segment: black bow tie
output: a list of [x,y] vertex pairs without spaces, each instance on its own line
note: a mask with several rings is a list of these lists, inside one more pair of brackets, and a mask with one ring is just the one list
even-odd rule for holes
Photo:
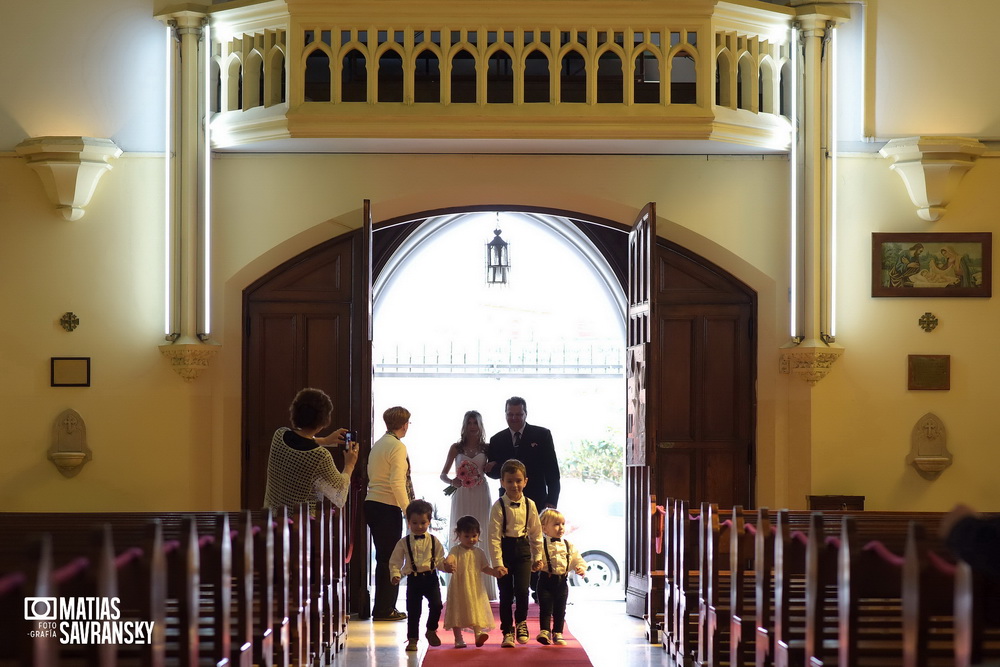
[[562,540],[563,539],[556,537],[552,537],[554,538],[550,538],[550,542],[561,542]]
[[426,536],[422,534],[420,535],[413,535],[414,539],[424,539],[425,537]]
[[520,503],[518,502],[510,502],[509,505],[511,507],[520,507]]

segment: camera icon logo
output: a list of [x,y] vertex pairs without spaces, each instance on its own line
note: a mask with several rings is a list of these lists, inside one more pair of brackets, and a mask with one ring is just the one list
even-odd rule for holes
[[25,620],[32,621],[48,621],[57,620],[58,605],[56,597],[25,597],[24,614]]

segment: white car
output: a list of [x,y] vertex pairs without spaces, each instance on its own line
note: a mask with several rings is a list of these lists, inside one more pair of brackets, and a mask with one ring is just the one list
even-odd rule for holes
[[625,554],[625,488],[606,481],[586,481],[562,478],[559,508],[566,518],[566,538],[576,548],[587,563],[587,573],[581,577],[573,574],[570,578],[571,584],[576,586],[599,587],[621,586],[623,581]]

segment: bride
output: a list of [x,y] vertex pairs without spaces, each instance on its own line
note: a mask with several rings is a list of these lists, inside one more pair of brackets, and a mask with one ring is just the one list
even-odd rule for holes
[[[455,534],[455,523],[461,516],[470,515],[476,518],[483,527],[487,526],[492,502],[492,498],[484,471],[487,459],[487,447],[481,414],[477,411],[467,411],[464,416],[460,441],[450,446],[445,464],[440,476],[441,480],[451,485],[451,509],[448,536],[449,548],[457,544],[458,540]],[[482,574],[489,600],[498,600],[496,578]],[[454,464],[455,477],[449,476]]]

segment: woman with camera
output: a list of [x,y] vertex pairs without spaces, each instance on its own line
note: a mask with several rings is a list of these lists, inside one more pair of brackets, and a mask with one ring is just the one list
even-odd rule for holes
[[315,501],[324,495],[339,507],[344,507],[350,488],[350,479],[358,458],[358,442],[348,442],[344,452],[344,470],[339,472],[327,447],[345,443],[346,429],[341,428],[324,437],[317,437],[318,433],[329,427],[332,420],[333,405],[328,395],[320,389],[306,388],[298,392],[289,409],[291,428],[279,427],[273,435],[268,462],[264,507],[274,509],[284,506],[294,507],[304,502],[309,503],[310,513],[314,515]]

